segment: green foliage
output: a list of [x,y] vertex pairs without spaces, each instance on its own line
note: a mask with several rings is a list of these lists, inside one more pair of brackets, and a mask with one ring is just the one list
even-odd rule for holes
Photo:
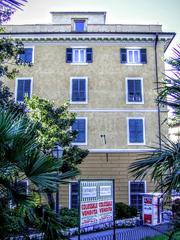
[[176,190],[180,189],[180,173],[179,175],[180,167],[180,145],[178,142],[177,144],[165,138],[166,142],[164,140],[161,149],[156,149],[156,151],[132,163],[129,167],[130,172],[134,177],[138,179],[142,179],[146,177],[146,176],[150,176],[152,180],[156,183],[156,191],[161,191],[163,188],[163,192],[165,196],[171,196],[172,190]]
[[0,53],[1,51],[0,58],[0,77],[5,77],[5,76],[10,79],[14,79],[16,75],[19,71],[14,67],[21,64],[21,63],[18,59],[18,55],[24,52],[24,46],[22,42],[18,40],[10,39],[12,38],[1,38],[0,41]]
[[53,103],[45,99],[41,99],[35,95],[30,99],[26,99],[27,108],[29,109],[28,115],[31,120],[38,123],[38,140],[41,147],[44,153],[51,155],[51,151],[57,141],[64,149],[63,156],[63,164],[60,169],[61,172],[65,172],[71,170],[77,170],[77,165],[81,163],[83,159],[87,156],[88,152],[87,150],[83,150],[71,144],[73,139],[75,138],[77,133],[75,131],[71,131],[71,127],[75,119],[75,114],[68,111],[69,105],[66,103],[59,107],[55,107]]
[[78,225],[78,209],[73,209],[63,208],[60,210],[60,214],[61,224],[66,228],[70,228],[77,227]]
[[[74,177],[76,173],[72,171],[56,175],[62,164],[61,158],[55,162],[41,151],[37,139],[37,130],[38,124],[29,121],[29,119],[25,116],[13,114],[9,111],[2,109],[0,111],[0,223],[0,239],[5,239],[5,238],[15,234],[26,234],[27,230],[29,226],[33,227],[45,233],[46,239],[60,239],[60,232],[61,228],[59,216],[54,213],[49,206],[42,206],[41,197],[47,189],[52,192],[57,192],[57,183],[61,182],[70,177]],[[29,185],[28,192],[18,184],[25,179],[29,180]],[[13,208],[8,208],[12,202]]]
[[120,202],[119,203],[115,203],[115,219],[118,220],[118,219],[131,218],[137,216],[137,209],[134,207],[132,207],[124,203]]
[[173,111],[174,116],[173,114],[171,125],[174,125],[179,126],[180,120],[180,45],[178,45],[176,49],[175,47],[173,53],[174,54],[171,58],[166,60],[166,61],[171,67],[171,74],[165,78],[160,84],[160,86],[158,90],[159,92],[157,99],[157,102],[161,104],[161,105],[165,105],[171,107]]

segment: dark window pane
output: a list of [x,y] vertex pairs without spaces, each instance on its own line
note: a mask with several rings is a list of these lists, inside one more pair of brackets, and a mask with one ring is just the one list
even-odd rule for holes
[[142,100],[142,95],[141,84],[141,80],[128,80],[127,85],[128,83],[128,102],[141,102]]
[[141,119],[129,119],[129,142],[132,143],[142,143],[144,142],[143,131],[143,120]]
[[28,63],[32,63],[32,61],[33,49],[31,48],[25,48],[24,51],[25,52],[19,55],[19,59],[23,62]]
[[76,182],[72,183],[71,184],[71,208],[78,208],[78,183]]
[[24,101],[24,98],[26,95],[29,99],[30,98],[31,88],[31,80],[29,79],[18,79],[17,84],[17,98],[16,100],[20,102]]
[[81,102],[86,101],[86,80],[84,79],[73,79],[72,82],[72,101],[79,102],[77,101]]
[[72,130],[74,130],[78,131],[78,132],[77,136],[75,140],[72,141],[75,143],[85,143],[86,138],[86,134],[85,129],[86,131],[85,126],[86,124],[85,119],[76,119],[73,125],[72,126]]
[[78,20],[80,21],[75,21],[75,31],[79,32],[83,32],[85,29],[85,21],[82,21]]

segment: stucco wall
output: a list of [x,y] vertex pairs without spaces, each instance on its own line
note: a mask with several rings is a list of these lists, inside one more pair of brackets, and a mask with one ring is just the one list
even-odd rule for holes
[[[73,44],[47,46],[40,44],[35,46],[34,57],[34,65],[31,67],[21,67],[19,77],[33,77],[33,94],[43,98],[46,98],[54,101],[57,106],[70,98],[70,77],[76,77],[81,76],[88,77],[88,104],[74,104],[69,108],[73,111],[80,110],[82,111],[76,115],[88,118],[88,145],[84,147],[93,148],[145,148],[147,146],[127,146],[127,117],[145,117],[145,131],[146,143],[149,147],[156,141],[158,133],[158,128],[157,107],[155,102],[156,92],[155,63],[154,46],[144,46],[147,50],[147,64],[139,65],[130,65],[120,64],[120,51],[121,45],[94,46],[90,45],[93,49],[93,63],[85,65],[73,65],[65,62],[66,47],[71,47]],[[128,77],[139,77],[143,78],[144,97],[144,104],[126,104],[126,96],[125,79]],[[158,58],[159,78],[160,80],[164,69],[164,64],[162,59],[163,55],[163,45],[158,45]],[[107,140],[107,144],[103,146],[100,135],[105,133]],[[8,81],[8,84],[11,88],[14,92],[15,86],[15,81]],[[97,109],[102,110],[99,113]],[[89,47],[88,44],[84,46]]]

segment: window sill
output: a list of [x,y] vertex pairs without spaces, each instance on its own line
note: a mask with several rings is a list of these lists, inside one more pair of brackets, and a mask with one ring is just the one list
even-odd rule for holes
[[80,105],[83,104],[84,105],[89,103],[87,102],[74,102],[70,101],[70,104],[76,105]]
[[71,63],[71,65],[88,65],[88,63]]
[[132,145],[136,146],[141,145],[146,145],[144,141],[143,143],[128,143],[128,145],[132,146]]
[[72,145],[80,146],[84,145],[85,146],[86,145],[87,147],[87,143],[86,142],[84,143],[73,143],[72,141]]
[[144,104],[144,101],[140,102],[126,102],[126,104],[131,105],[139,105],[137,104],[141,105]]
[[123,63],[125,64],[121,63],[124,65],[131,66],[141,66],[146,64],[140,63]]

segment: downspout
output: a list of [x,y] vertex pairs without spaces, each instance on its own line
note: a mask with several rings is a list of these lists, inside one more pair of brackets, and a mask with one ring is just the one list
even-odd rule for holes
[[[157,94],[159,94],[159,84],[158,69],[157,53],[158,34],[159,33],[156,33],[155,38],[155,43],[154,47],[155,55],[155,74],[156,82]],[[159,148],[161,151],[162,146],[161,139],[161,122],[160,109],[160,105],[158,101],[157,105],[158,111],[158,127],[159,143]]]

